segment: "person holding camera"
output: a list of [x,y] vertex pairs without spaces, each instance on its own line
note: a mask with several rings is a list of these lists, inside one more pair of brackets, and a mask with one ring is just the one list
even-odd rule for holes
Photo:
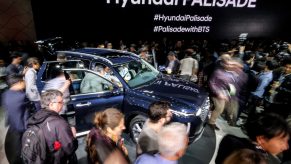
[[35,112],[41,109],[40,100],[40,95],[37,88],[36,84],[37,74],[38,69],[39,71],[40,65],[39,60],[35,57],[30,57],[32,58],[28,58],[27,63],[28,68],[25,74],[26,95],[31,102],[33,103],[34,107],[33,107],[35,111],[31,111],[34,112]]

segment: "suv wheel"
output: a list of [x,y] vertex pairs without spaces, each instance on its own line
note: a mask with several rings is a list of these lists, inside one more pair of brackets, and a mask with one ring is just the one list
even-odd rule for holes
[[134,142],[137,143],[138,138],[142,130],[144,124],[147,118],[145,116],[139,115],[135,117],[131,120],[129,128],[131,137]]

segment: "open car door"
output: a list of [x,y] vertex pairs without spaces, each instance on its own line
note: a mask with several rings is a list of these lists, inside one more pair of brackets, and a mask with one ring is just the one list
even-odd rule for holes
[[87,69],[64,69],[64,72],[70,75],[71,78],[73,91],[70,96],[70,100],[67,105],[68,109],[68,113],[74,120],[77,131],[77,136],[81,136],[87,134],[93,126],[93,122],[94,118],[96,112],[99,112],[108,108],[114,108],[121,109],[124,97],[123,92],[123,88],[118,86],[114,84],[110,81],[103,77],[99,75],[95,72]]

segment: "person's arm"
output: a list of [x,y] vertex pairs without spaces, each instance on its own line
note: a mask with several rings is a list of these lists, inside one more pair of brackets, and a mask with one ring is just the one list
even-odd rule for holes
[[110,80],[119,87],[122,87],[122,85],[118,78],[116,76],[110,75]]
[[29,68],[26,66],[25,66],[22,71],[21,74],[21,75],[25,75]]
[[192,76],[196,75],[197,77],[198,69],[199,66],[197,60],[194,59],[193,62],[192,72]]
[[69,156],[71,155],[77,150],[78,146],[78,142],[74,135],[72,131],[72,129],[69,125],[65,120],[59,120],[61,121],[57,121],[56,131],[57,133],[57,138],[58,140],[61,144],[62,149],[67,156]]
[[59,90],[59,91],[63,93],[68,89],[71,84],[71,81],[70,80],[66,80],[64,84]]
[[112,83],[111,83],[104,79],[100,77],[100,80],[103,85],[112,86]]

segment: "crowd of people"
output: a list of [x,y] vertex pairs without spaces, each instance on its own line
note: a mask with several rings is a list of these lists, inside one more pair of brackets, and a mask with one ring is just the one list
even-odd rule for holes
[[[291,154],[289,149],[290,138],[291,84],[291,45],[284,42],[264,42],[248,41],[240,42],[235,40],[230,42],[216,45],[205,40],[201,41],[178,41],[174,43],[165,38],[160,42],[140,42],[136,44],[130,44],[129,48],[122,42],[117,46],[109,42],[97,45],[102,48],[114,48],[129,51],[138,55],[144,60],[156,66],[163,66],[159,69],[170,76],[179,78],[196,84],[207,89],[213,105],[208,123],[213,130],[221,130],[216,123],[218,116],[223,117],[230,126],[240,126],[238,119],[246,115],[243,121],[242,129],[246,132],[248,139],[227,135],[221,141],[216,159],[216,164],[245,163],[277,163],[290,161]],[[53,71],[52,79],[47,82],[42,93],[38,91],[36,84],[37,72],[41,64],[42,56],[32,55],[26,56],[18,52],[10,52],[11,63],[5,66],[6,59],[0,59],[0,66],[2,101],[2,106],[5,110],[7,123],[9,127],[5,141],[5,150],[9,163],[77,163],[76,151],[78,147],[74,125],[69,124],[61,115],[67,111],[66,105],[69,100],[69,89],[71,82],[60,69]],[[148,119],[144,125],[136,147],[136,153],[137,157],[135,161],[129,161],[128,152],[121,135],[125,128],[124,116],[118,109],[110,108],[96,114],[94,120],[94,126],[86,138],[86,148],[88,163],[134,163],[138,164],[149,163],[176,163],[184,154],[188,146],[188,140],[186,126],[180,123],[171,122],[172,114],[170,110],[172,104],[162,101],[156,101],[149,106]],[[32,146],[34,139],[30,137],[35,133],[39,136],[45,136],[36,143],[42,143],[41,149],[35,154],[30,152],[37,150]],[[106,68],[96,67],[97,74],[104,74]],[[82,93],[91,92],[83,82]],[[88,82],[95,82],[88,74],[86,78]],[[264,109],[261,113],[257,109]],[[88,47],[88,42],[83,44]],[[42,134],[38,134],[40,128]]]

